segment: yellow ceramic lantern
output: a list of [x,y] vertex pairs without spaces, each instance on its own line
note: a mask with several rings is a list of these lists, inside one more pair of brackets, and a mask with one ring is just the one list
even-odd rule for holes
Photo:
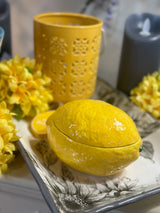
[[51,147],[60,159],[69,166],[77,170],[90,174],[100,176],[112,175],[120,171],[134,161],[139,157],[139,150],[142,145],[142,141],[137,130],[136,126],[130,117],[124,112],[118,108],[105,102],[98,100],[75,100],[67,103],[57,109],[48,119],[46,124],[47,126],[47,133],[49,142]]
[[102,30],[102,21],[96,17],[84,14],[70,13],[46,13],[42,14],[39,14],[34,17],[34,52],[35,58],[37,62],[43,64],[43,72],[48,75],[52,78],[52,85],[54,100],[63,102],[64,103],[72,100],[81,99],[85,99],[91,97],[94,92],[95,88],[98,67]]

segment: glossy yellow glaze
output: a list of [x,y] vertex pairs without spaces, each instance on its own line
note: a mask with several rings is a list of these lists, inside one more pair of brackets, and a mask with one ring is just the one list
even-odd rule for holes
[[46,122],[49,117],[56,111],[53,110],[51,111],[47,111],[39,114],[34,117],[31,122],[31,130],[35,137],[40,138],[45,138],[47,137]]
[[135,143],[139,138],[139,134],[137,130],[136,126],[133,121],[125,112],[118,108],[103,101],[97,100],[93,100],[82,100],[74,101],[66,103],[63,107],[58,108],[53,117],[54,122],[56,127],[65,135],[74,140],[80,143],[87,144],[92,146],[103,147],[119,147],[124,146]]
[[142,144],[142,142],[135,125],[131,118],[124,112],[116,107],[113,106],[102,101],[92,100],[80,100],[70,102],[58,108],[54,114],[50,116],[47,122],[47,134],[50,145],[60,159],[71,167],[80,171],[94,175],[103,176],[115,174],[134,161],[139,157],[139,149]]

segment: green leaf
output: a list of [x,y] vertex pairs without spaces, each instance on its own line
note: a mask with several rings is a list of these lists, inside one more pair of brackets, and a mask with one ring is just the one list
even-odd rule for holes
[[22,119],[23,113],[22,109],[21,109],[20,105],[16,105],[18,104],[14,105],[13,109],[12,110],[13,113],[15,113],[14,117],[18,120],[18,121]]
[[160,73],[158,73],[155,78],[156,78],[157,82],[159,79]]
[[33,72],[30,68],[26,66],[25,68],[26,68],[29,73],[33,74]]
[[10,96],[14,93],[10,90],[8,90],[7,94]]
[[141,147],[140,145],[139,152],[142,152],[143,148],[143,144]]

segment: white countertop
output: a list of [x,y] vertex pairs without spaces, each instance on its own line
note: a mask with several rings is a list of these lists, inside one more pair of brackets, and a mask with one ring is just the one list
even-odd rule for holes
[[18,155],[14,161],[10,164],[9,169],[9,173],[1,176],[0,181],[0,212],[3,213],[50,213],[50,211],[42,196],[37,184],[36,183],[28,169],[27,166],[22,157],[20,153]]

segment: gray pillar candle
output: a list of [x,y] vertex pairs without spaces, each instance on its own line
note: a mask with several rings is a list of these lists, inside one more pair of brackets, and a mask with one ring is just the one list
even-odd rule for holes
[[136,86],[142,79],[146,75],[155,71],[159,71],[160,65],[160,16],[156,16],[148,13],[142,14],[134,14],[128,17],[127,21],[126,19],[124,34],[122,50],[120,63],[118,80],[117,84],[117,88],[125,93],[129,95],[131,89]]

